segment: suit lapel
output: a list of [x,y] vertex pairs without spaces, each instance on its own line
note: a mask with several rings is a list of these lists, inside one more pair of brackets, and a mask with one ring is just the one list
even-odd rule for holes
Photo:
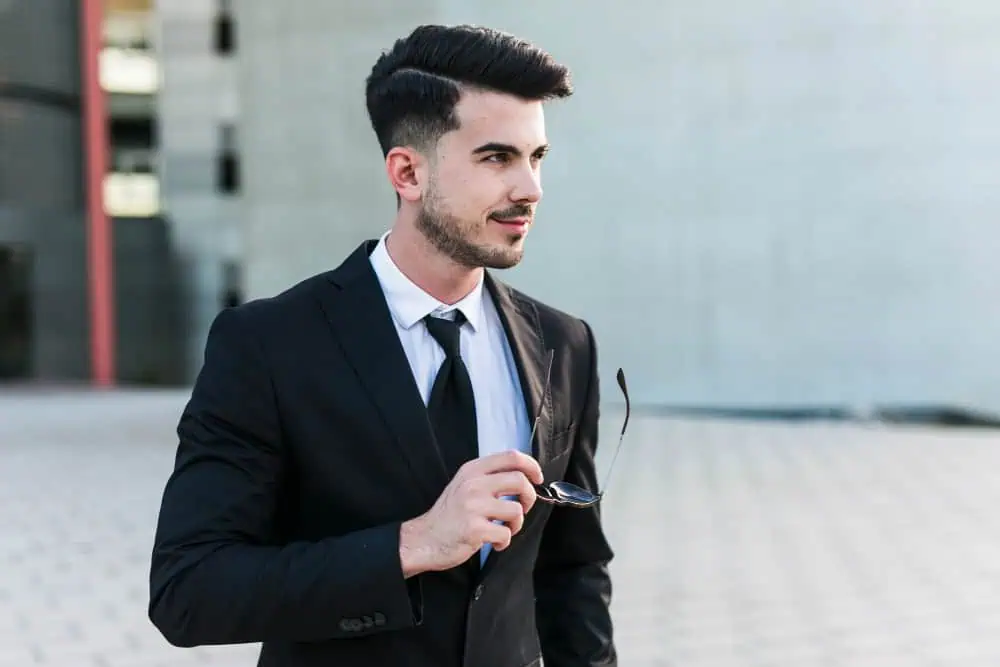
[[[537,309],[534,304],[487,273],[485,284],[496,305],[499,316],[512,351],[526,405],[529,429],[538,415],[541,406],[541,416],[531,444],[531,454],[543,467],[550,460],[552,453],[549,445],[553,422],[551,392],[546,390],[546,373],[548,362],[548,354],[540,324]],[[479,574],[480,579],[487,577],[505,553],[491,550]],[[526,518],[523,530],[528,528],[538,511],[533,511]]]
[[485,284],[495,303],[507,338],[511,346],[527,409],[529,428],[534,422],[541,406],[541,418],[531,444],[532,454],[543,466],[549,460],[551,452],[547,446],[552,425],[551,404],[551,392],[542,393],[545,389],[548,354],[535,305],[516,292],[487,274]]
[[402,456],[408,461],[415,480],[423,492],[428,505],[436,499],[448,481],[445,465],[439,454],[425,407],[393,323],[384,295],[368,257],[377,242],[367,240],[339,267],[328,274],[331,289],[319,291],[318,298],[333,332],[344,352],[345,359],[353,366],[360,386],[366,391],[391,432]]

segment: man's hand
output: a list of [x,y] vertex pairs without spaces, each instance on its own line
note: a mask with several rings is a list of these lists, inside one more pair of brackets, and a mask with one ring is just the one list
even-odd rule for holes
[[[463,465],[428,512],[402,524],[400,554],[404,577],[408,578],[425,571],[439,571],[456,567],[480,551],[484,544],[491,543],[496,550],[505,550],[513,537],[522,529],[525,514],[534,506],[537,497],[532,484],[541,484],[543,480],[541,469],[536,460],[520,452],[512,450],[469,461]],[[502,496],[514,496],[515,500],[507,500]]]

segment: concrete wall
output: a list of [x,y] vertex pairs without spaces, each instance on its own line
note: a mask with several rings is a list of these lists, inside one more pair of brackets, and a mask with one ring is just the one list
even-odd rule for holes
[[1000,409],[1000,299],[996,298],[1000,195],[994,179],[1000,147],[1000,39],[1000,4],[986,0],[907,2],[902,0],[792,3],[632,0],[622,4],[581,0],[519,8],[476,0],[347,3],[247,0],[240,4],[240,75],[246,179],[246,276],[249,297],[270,294],[311,273],[331,267],[362,239],[379,233],[391,220],[393,201],[363,106],[363,80],[379,51],[420,21],[479,22],[514,31],[538,42],[574,68],[578,95],[551,108],[547,119],[554,150],[545,172],[546,196],[525,263],[508,275],[513,283],[589,319],[600,337],[606,397],[613,399],[613,371],[623,365],[639,402],[730,405],[898,402],[941,402]]
[[171,243],[167,222],[158,218],[120,218],[114,220],[115,252],[115,296],[117,307],[116,325],[118,342],[116,352],[117,378],[122,385],[177,385],[186,383],[188,377],[184,347],[186,322],[181,297],[177,261]]
[[[568,39],[555,23],[480,13],[476,16],[545,42],[578,68],[580,96],[551,117],[558,147],[548,177],[550,227],[545,228],[519,280],[591,316],[603,341],[606,376],[617,363],[629,370],[640,397],[656,402],[764,404],[906,402],[962,403],[1000,409],[1000,300],[995,298],[1000,272],[993,257],[999,238],[1000,190],[991,186],[999,144],[1000,90],[992,84],[1000,73],[1000,9],[990,1],[911,3],[738,3],[715,0],[697,3],[631,3],[643,22],[587,2],[591,34],[621,48],[594,49],[585,29]],[[546,261],[571,237],[575,262],[554,273]]]
[[244,212],[246,227],[244,258],[247,296],[270,294],[286,288],[289,283],[338,264],[363,238],[381,233],[391,222],[396,200],[381,173],[380,152],[367,122],[364,101],[364,78],[380,51],[419,22],[439,16],[433,0],[398,3],[383,1],[360,3],[293,1],[281,4],[254,0],[239,3],[241,124],[245,173]]

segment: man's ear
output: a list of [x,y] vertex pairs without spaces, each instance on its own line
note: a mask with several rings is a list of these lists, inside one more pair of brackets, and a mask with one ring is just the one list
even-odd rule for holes
[[425,165],[427,160],[418,152],[411,147],[398,146],[391,149],[386,156],[386,170],[388,178],[400,201],[417,202],[421,199],[425,185],[426,173]]

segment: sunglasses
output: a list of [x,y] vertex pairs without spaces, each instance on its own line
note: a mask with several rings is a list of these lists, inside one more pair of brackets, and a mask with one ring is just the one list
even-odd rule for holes
[[[552,505],[563,507],[578,508],[586,508],[595,505],[602,500],[615,463],[619,454],[630,415],[630,402],[623,369],[619,368],[616,377],[618,385],[624,397],[626,409],[624,422],[622,426],[617,446],[600,492],[595,493],[587,490],[575,484],[564,481],[553,481],[546,484],[535,486],[538,501]],[[547,367],[545,384],[534,422],[529,442],[532,442],[544,407],[545,397],[549,390],[550,378],[554,351],[550,350]]]

